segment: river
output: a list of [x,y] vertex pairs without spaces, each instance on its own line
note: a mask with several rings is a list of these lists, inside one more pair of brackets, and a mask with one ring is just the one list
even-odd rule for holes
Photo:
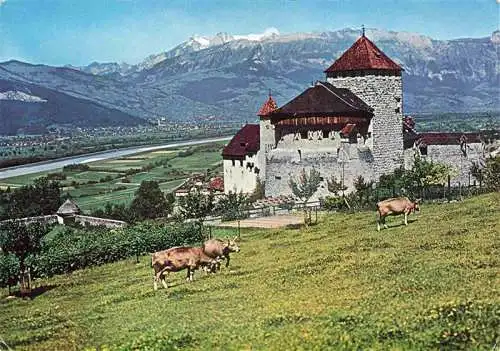
[[211,138],[178,142],[174,142],[155,146],[142,146],[92,153],[40,162],[6,168],[0,170],[0,179],[3,179],[23,175],[48,171],[61,168],[67,165],[73,164],[86,163],[103,160],[118,158],[130,155],[157,150],[202,144],[220,141],[226,141],[231,139],[233,137],[218,137],[216,138]]

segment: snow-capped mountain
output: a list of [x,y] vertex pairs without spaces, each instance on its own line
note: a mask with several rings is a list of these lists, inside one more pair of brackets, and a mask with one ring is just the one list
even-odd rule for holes
[[[213,115],[223,118],[237,120],[254,120],[256,111],[266,98],[270,88],[280,106],[301,92],[314,81],[325,79],[323,71],[360,37],[360,30],[347,28],[339,31],[284,34],[272,28],[260,34],[234,35],[219,33],[213,36],[194,36],[170,50],[149,56],[139,64],[131,65],[124,63],[94,63],[84,68],[31,65],[15,61],[0,63],[0,79],[28,82],[81,98],[140,117],[167,116],[172,119],[183,120],[199,116]],[[500,32],[493,33],[491,37],[448,40],[437,40],[415,33],[388,31],[377,29],[366,29],[366,35],[390,57],[403,66],[404,106],[405,113],[486,110],[500,110]]]

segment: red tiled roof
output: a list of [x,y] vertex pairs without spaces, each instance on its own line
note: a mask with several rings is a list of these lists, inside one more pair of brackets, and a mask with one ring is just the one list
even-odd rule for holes
[[237,132],[235,136],[231,140],[227,146],[223,149],[222,154],[223,158],[243,158],[247,155],[254,154],[258,152],[260,147],[260,128],[258,124],[247,124]]
[[364,36],[362,36],[329,67],[325,72],[353,71],[354,70],[394,70],[399,71],[403,68],[400,66],[383,53],[374,43]]
[[216,177],[211,180],[210,181],[208,187],[210,190],[223,191],[224,191],[224,182],[222,177]]
[[262,105],[257,114],[257,115],[262,117],[267,115],[278,108],[278,106],[270,94],[269,97],[266,102]]
[[289,102],[271,113],[270,115],[274,120],[274,117],[283,118],[291,118],[313,116],[361,116],[371,118],[373,109],[357,96],[349,90],[345,88],[338,88],[326,82],[317,82],[314,86],[309,88]]
[[481,138],[479,133],[471,133],[449,132],[428,132],[426,133],[419,133],[417,138],[417,143],[423,143],[426,145],[461,145],[461,139],[464,135],[466,143],[481,143]]

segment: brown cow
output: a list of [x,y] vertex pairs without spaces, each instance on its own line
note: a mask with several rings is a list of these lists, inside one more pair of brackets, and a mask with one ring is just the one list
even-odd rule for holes
[[194,270],[200,267],[209,266],[213,271],[217,261],[206,255],[201,247],[175,247],[167,250],[156,252],[152,254],[152,266],[154,270],[154,290],[158,290],[157,282],[161,280],[164,287],[168,289],[168,285],[165,279],[165,273],[176,272],[187,268],[187,276],[186,280],[193,281]]
[[377,209],[379,217],[377,221],[377,230],[380,231],[380,225],[383,224],[385,229],[387,227],[385,220],[386,216],[391,215],[397,215],[404,214],[404,224],[408,226],[407,218],[408,214],[419,210],[419,199],[413,202],[405,197],[401,197],[397,198],[393,198],[382,201],[377,203]]
[[229,254],[232,252],[239,252],[240,249],[236,242],[236,237],[231,240],[229,239],[225,241],[220,239],[212,239],[208,240],[204,243],[202,248],[206,255],[216,260],[217,260],[217,270],[221,269],[220,268],[220,264],[219,260],[226,258],[226,267],[229,267],[230,258]]

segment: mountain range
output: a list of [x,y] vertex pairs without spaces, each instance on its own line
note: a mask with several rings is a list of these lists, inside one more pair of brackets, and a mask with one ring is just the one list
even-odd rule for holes
[[[313,81],[325,79],[323,71],[351,46],[360,35],[359,30],[347,29],[329,32],[282,34],[272,27],[261,34],[242,36],[220,33],[212,37],[194,36],[170,50],[149,56],[139,64],[116,63],[92,63],[85,67],[35,65],[17,61],[0,62],[0,133],[10,132],[29,123],[44,126],[63,123],[75,124],[85,120],[87,124],[126,125],[144,123],[143,119],[165,117],[173,121],[182,121],[214,116],[221,120],[253,121],[257,110],[267,97],[269,89],[280,106],[307,88]],[[420,34],[366,28],[366,35],[390,57],[403,66],[404,113],[484,111],[500,109],[500,32],[494,32],[490,37],[447,40],[436,40]],[[15,117],[12,111],[24,117],[20,125],[6,121]],[[49,104],[58,106],[58,115],[41,107]],[[73,106],[79,106],[73,114]]]

